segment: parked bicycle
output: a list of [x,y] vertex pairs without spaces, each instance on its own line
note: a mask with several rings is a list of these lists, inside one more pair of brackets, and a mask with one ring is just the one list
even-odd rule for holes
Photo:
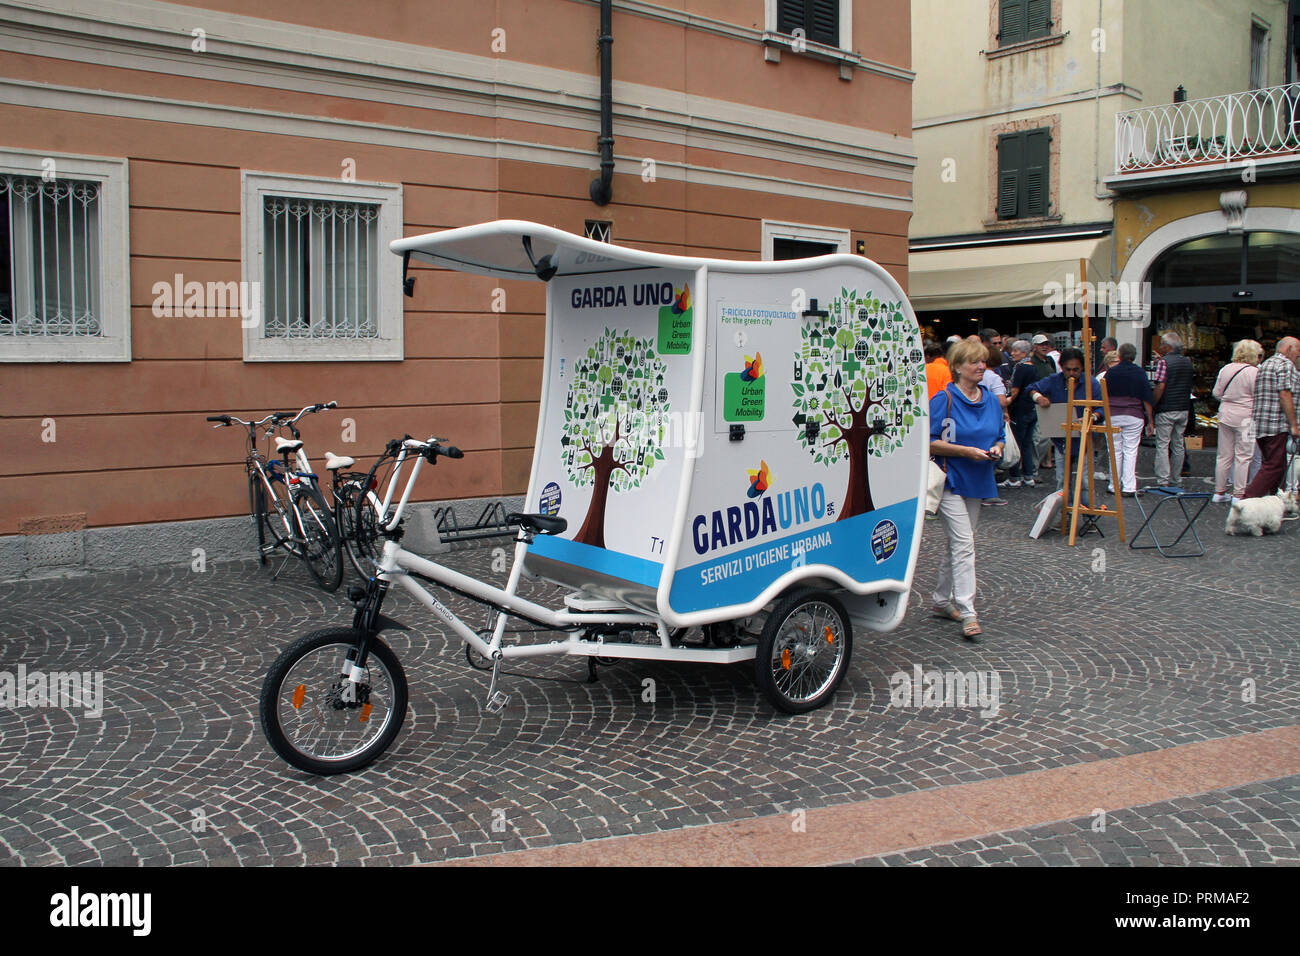
[[[263,566],[269,564],[269,555],[280,549],[302,560],[320,587],[328,592],[336,590],[342,581],[342,561],[338,525],[318,486],[318,478],[311,470],[296,423],[306,414],[337,407],[336,402],[307,406],[297,413],[277,412],[257,421],[247,421],[231,415],[208,416],[207,421],[217,423],[215,427],[243,426],[247,431],[248,453],[245,462],[248,476],[250,511],[257,531],[259,561]],[[268,453],[264,456],[257,448],[257,430],[264,427]],[[286,439],[276,433],[281,427],[289,429],[294,438]],[[271,438],[280,461],[271,457]],[[283,562],[273,575],[277,577],[284,566]]]
[[401,439],[391,439],[368,473],[354,472],[335,477],[336,514],[345,551],[358,574],[364,581],[374,577],[383,546],[382,528],[391,518],[392,498],[404,466],[412,455],[418,456],[423,449],[442,440],[432,436],[425,442],[419,442],[408,434]]

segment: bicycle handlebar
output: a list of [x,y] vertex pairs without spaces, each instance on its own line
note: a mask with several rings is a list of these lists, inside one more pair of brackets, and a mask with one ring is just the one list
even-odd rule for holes
[[307,413],[316,413],[322,410],[335,408],[339,407],[335,400],[327,403],[318,403],[305,407],[295,414],[291,412],[277,412],[272,416],[277,424],[294,424],[302,418]]
[[435,464],[439,455],[454,459],[463,458],[463,452],[455,446],[439,444],[447,440],[433,435],[425,441],[414,440],[409,434],[400,439],[394,439],[389,441],[386,447],[386,454],[394,456],[403,448],[423,457],[431,464]]
[[291,426],[309,412],[313,413],[338,407],[338,403],[334,401],[306,406],[298,412],[275,412],[257,421],[246,421],[230,415],[207,416],[206,421],[219,423],[219,426],[229,426],[233,424],[237,424],[249,427],[257,427],[270,423],[274,426],[285,425]]

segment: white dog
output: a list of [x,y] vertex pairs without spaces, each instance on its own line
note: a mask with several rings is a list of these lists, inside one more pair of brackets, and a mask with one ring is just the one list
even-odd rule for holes
[[1300,489],[1291,489],[1293,490],[1281,492],[1280,497],[1283,503],[1284,510],[1287,520],[1289,520],[1300,517]]
[[[1266,533],[1272,534],[1280,531],[1286,507],[1283,497],[1276,495],[1232,501],[1225,527],[1225,533],[1232,535],[1248,535],[1259,536]],[[1291,506],[1295,507],[1295,496],[1289,495]]]

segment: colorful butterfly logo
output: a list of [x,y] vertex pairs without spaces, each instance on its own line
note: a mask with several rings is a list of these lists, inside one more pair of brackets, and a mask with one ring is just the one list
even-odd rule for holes
[[745,356],[745,368],[741,375],[741,380],[747,382],[755,381],[763,376],[764,372],[761,353],[756,352],[753,357]]
[[761,460],[759,470],[747,470],[750,482],[750,486],[747,493],[749,498],[755,498],[767,491],[770,486],[772,479],[769,467],[766,461]]

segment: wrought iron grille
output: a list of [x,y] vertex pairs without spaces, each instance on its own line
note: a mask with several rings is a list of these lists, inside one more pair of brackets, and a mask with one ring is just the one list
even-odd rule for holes
[[1228,162],[1300,152],[1300,82],[1285,85],[1132,110],[1116,114],[1116,173],[1122,173]]
[[71,336],[102,336],[99,307],[100,297],[100,238],[99,215],[100,185],[96,182],[0,174],[0,336],[24,337]]
[[263,305],[265,337],[326,339],[377,338],[378,223],[380,207],[370,204],[267,196],[264,203]]

